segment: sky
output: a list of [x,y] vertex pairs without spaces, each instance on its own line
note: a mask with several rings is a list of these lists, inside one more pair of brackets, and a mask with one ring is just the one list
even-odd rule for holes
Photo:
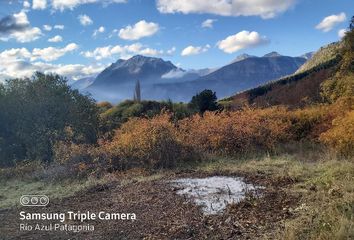
[[184,69],[216,68],[228,64],[239,55],[246,53],[252,55],[261,56],[272,51],[276,51],[283,55],[292,56],[299,56],[305,53],[318,50],[322,46],[340,40],[343,36],[354,12],[354,1],[350,0],[26,0],[0,0],[0,82],[10,78],[31,76],[34,71],[51,72],[57,73],[74,80],[96,75],[112,63],[120,59],[127,59],[137,54],[161,58],[172,61],[176,65]]

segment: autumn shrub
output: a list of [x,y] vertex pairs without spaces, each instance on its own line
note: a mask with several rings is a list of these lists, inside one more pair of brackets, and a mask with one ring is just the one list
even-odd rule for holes
[[290,126],[290,120],[286,108],[279,108],[257,109],[253,109],[247,108],[239,111],[215,113],[216,112],[207,112],[202,116],[196,115],[191,118],[180,121],[178,126],[184,142],[197,149],[214,153],[224,153],[228,154],[243,153],[258,150],[274,150],[275,146],[279,143],[286,141],[290,138],[289,132]]
[[54,161],[53,165],[57,165],[59,167],[52,169],[56,175],[55,170],[65,169],[70,175],[77,176],[85,176],[91,174],[99,174],[107,170],[108,166],[108,161],[109,157],[102,147],[93,145],[81,144],[74,144],[70,142],[58,142],[54,147]]
[[13,178],[22,179],[31,179],[38,172],[43,171],[44,167],[43,163],[39,161],[19,161],[15,166],[4,168],[0,168],[0,180],[5,180],[5,181],[9,180]]
[[314,106],[303,109],[297,109],[290,113],[291,117],[291,131],[295,141],[304,140],[316,141],[321,133],[329,129],[331,124],[332,118],[329,112],[329,106],[322,106]]
[[297,141],[306,139],[311,141],[318,142],[320,135],[325,132],[332,128],[332,121],[337,118],[345,116],[347,112],[348,112],[354,109],[354,97],[342,97],[332,104],[321,104],[308,107],[303,109],[299,109],[288,112],[291,119],[291,131],[295,141]]
[[354,110],[353,110],[349,112],[344,116],[341,116],[333,120],[332,127],[327,131],[321,134],[320,139],[322,142],[330,146],[334,149],[339,153],[346,156],[354,156]]
[[170,168],[175,166],[182,162],[195,160],[197,156],[194,152],[191,147],[183,143],[173,123],[170,121],[171,115],[165,113],[150,119],[144,118],[134,118],[123,124],[120,129],[117,130],[111,143],[106,147],[111,156],[111,164],[116,169],[124,169],[132,167]]
[[348,112],[352,110],[354,110],[354,96],[350,96],[352,97],[343,97],[339,98],[336,102],[330,105],[330,111],[332,115],[336,117],[341,115],[342,116],[346,114]]
[[98,110],[100,114],[101,114],[108,111],[109,109],[113,108],[113,106],[110,102],[104,101],[105,102],[101,102],[97,103]]
[[173,118],[177,120],[191,115],[193,112],[188,108],[187,104],[179,103],[174,103],[171,101],[163,101],[159,102],[155,101],[142,101],[138,102],[130,100],[127,100],[122,102],[115,106],[108,105],[108,103],[102,103],[98,104],[100,111],[100,124],[99,128],[100,132],[100,137],[106,139],[111,140],[114,134],[114,130],[120,127],[123,123],[127,122],[130,118],[152,118],[157,115],[160,115],[162,111],[169,111],[173,113]]

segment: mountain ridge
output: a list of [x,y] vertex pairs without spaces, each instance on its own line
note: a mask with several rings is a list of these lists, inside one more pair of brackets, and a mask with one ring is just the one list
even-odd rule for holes
[[324,99],[321,95],[321,88],[322,84],[333,76],[341,59],[339,52],[342,47],[342,43],[338,42],[339,43],[333,43],[320,48],[317,52],[306,53],[305,55],[311,56],[295,73],[289,76],[268,82],[262,85],[240,92],[229,98],[220,101],[228,102],[231,101],[232,108],[241,108],[246,104],[261,107],[266,107],[278,105],[286,105],[292,107],[302,107],[312,103],[320,102]]
[[95,80],[82,90],[92,94],[94,98],[100,101],[108,100],[114,102],[130,99],[136,82],[138,79],[141,84],[143,98],[153,100],[163,100],[170,99],[176,101],[189,101],[192,96],[205,89],[210,89],[217,92],[218,97],[222,97],[229,96],[238,91],[257,86],[268,81],[292,74],[307,60],[301,57],[295,57],[283,56],[276,52],[271,52],[260,57],[244,54],[239,56],[238,60],[216,69],[185,70],[176,66],[170,61],[166,61],[160,58],[137,55],[126,60],[120,59],[113,63],[96,76]]
[[90,87],[98,86],[103,85],[109,86],[114,85],[116,81],[120,81],[120,83],[131,83],[137,80],[141,81],[143,83],[147,81],[151,81],[158,77],[160,77],[168,72],[178,68],[169,61],[165,61],[160,58],[151,57],[147,57],[140,55],[135,55],[129,59],[125,60],[120,59],[116,62],[112,64],[107,68],[102,71],[96,78],[94,82]]
[[162,99],[166,98],[168,93],[175,91],[179,92],[178,96],[173,100],[178,101],[186,101],[197,92],[199,92],[205,89],[210,89],[216,92],[219,98],[232,95],[237,91],[257,86],[267,81],[271,80],[294,73],[306,60],[299,57],[276,56],[272,57],[262,57],[248,58],[241,61],[232,63],[222,67],[215,71],[207,75],[201,77],[193,81],[173,84],[166,84],[164,83],[156,85],[157,90],[155,96],[156,98],[160,94],[166,93],[166,95],[162,97]]

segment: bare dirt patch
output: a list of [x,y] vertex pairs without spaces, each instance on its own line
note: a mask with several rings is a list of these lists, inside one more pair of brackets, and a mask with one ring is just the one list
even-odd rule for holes
[[[101,211],[110,212],[128,212],[136,214],[138,220],[132,221],[113,220],[109,221],[92,221],[84,222],[95,226],[95,231],[91,232],[72,233],[62,232],[47,232],[33,231],[29,232],[19,231],[19,211],[38,211],[38,209],[20,208],[7,209],[0,212],[0,218],[2,222],[0,226],[1,239],[141,239],[254,239],[266,237],[273,237],[277,230],[281,229],[283,220],[291,218],[291,214],[287,209],[296,206],[300,196],[289,194],[286,188],[292,182],[283,179],[275,180],[262,174],[245,177],[247,182],[261,185],[267,187],[262,192],[262,197],[247,196],[245,200],[237,204],[229,205],[223,214],[205,216],[199,207],[186,197],[177,195],[173,187],[167,183],[167,180],[175,179],[181,177],[196,177],[211,175],[197,172],[181,172],[157,180],[134,182],[123,185],[118,181],[103,185],[99,185],[70,197],[59,200],[53,199],[48,207],[40,210],[44,212],[86,211],[97,212]],[[65,222],[69,224],[79,224],[79,222]]]

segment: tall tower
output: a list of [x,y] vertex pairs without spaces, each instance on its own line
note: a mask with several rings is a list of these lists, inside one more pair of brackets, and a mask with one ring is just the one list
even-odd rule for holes
[[138,79],[135,86],[134,95],[134,101],[137,102],[141,102],[141,89],[140,82]]

